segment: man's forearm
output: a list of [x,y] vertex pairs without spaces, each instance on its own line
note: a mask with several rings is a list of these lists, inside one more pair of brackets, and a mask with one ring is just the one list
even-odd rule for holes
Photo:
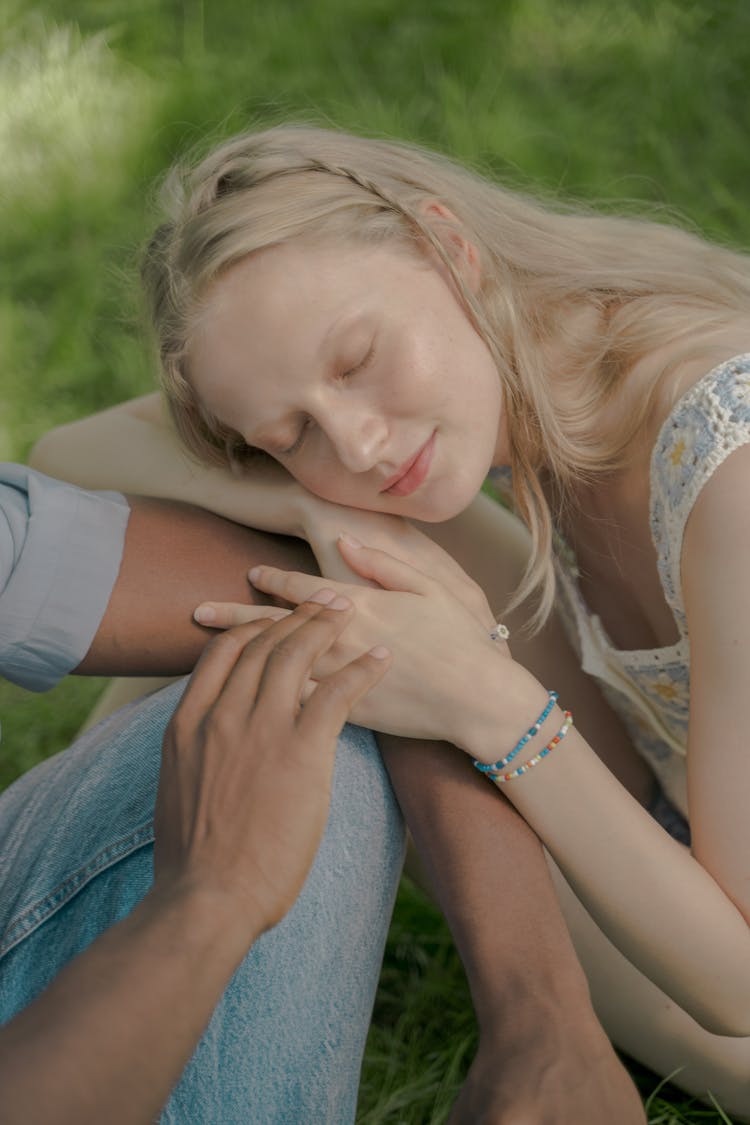
[[510,1024],[519,1027],[522,1015],[532,1021],[556,1006],[588,1005],[587,985],[562,916],[539,839],[506,800],[475,771],[467,757],[446,743],[408,741],[378,734],[378,741],[400,804],[435,895],[451,929],[467,975],[482,1034],[502,1036]]
[[130,500],[131,510],[120,571],[104,617],[92,645],[76,672],[80,674],[113,675],[171,675],[190,671],[211,633],[193,622],[193,609],[206,599],[246,602],[268,599],[251,589],[247,580],[248,568],[258,563],[315,571],[315,560],[302,540],[269,535],[234,523],[195,507],[174,502],[135,497]]
[[69,1125],[105,1121],[110,1125],[145,1125],[157,1116],[195,1047],[221,995],[254,936],[236,931],[230,914],[189,894],[170,897],[150,895],[123,921],[106,932],[65,968],[39,997],[0,1030],[0,1084],[4,1125],[26,1125],[33,1121]]

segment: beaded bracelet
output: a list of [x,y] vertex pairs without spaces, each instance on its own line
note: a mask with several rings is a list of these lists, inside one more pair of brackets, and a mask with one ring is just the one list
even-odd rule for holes
[[509,773],[502,775],[492,775],[491,779],[497,786],[519,777],[541,761],[563,740],[573,724],[573,717],[571,711],[565,711],[564,720],[562,727],[547,745],[536,755]]
[[549,691],[548,696],[548,703],[536,721],[523,735],[508,755],[490,764],[486,764],[473,759],[474,766],[481,772],[488,775],[491,779],[509,765],[531,738],[537,734],[557,702],[558,696],[555,691]]

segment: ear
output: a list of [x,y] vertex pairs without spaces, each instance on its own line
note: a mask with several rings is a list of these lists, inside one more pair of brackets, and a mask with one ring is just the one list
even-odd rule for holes
[[[452,263],[470,292],[476,294],[479,290],[482,279],[481,258],[479,250],[475,243],[468,239],[461,223],[449,208],[437,200],[429,200],[422,203],[419,208],[420,213],[444,248]],[[438,265],[444,267],[442,260]]]

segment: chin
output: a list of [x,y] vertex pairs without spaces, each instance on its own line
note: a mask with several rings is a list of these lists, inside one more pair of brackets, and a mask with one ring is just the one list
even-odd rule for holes
[[411,503],[402,505],[398,514],[427,523],[442,523],[454,518],[471,505],[480,489],[485,477],[482,477],[476,486],[465,482],[455,482],[451,487],[435,488],[421,497],[415,494],[413,498],[407,498]]
[[426,523],[442,523],[453,519],[470,506],[476,495],[476,492],[463,503],[456,505],[439,505],[421,506],[413,511],[398,513],[410,519]]

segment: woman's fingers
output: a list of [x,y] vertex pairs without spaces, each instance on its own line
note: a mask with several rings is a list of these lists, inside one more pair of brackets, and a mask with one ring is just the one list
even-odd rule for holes
[[[423,594],[434,591],[436,585],[432,579],[408,564],[382,551],[362,546],[349,536],[342,536],[339,541],[339,550],[346,562],[360,575],[372,580],[386,589]],[[253,567],[249,574],[250,581],[258,589],[297,605],[307,599],[320,584],[320,578],[299,572],[281,570],[270,566]],[[341,583],[330,582],[331,588],[345,593],[347,587]]]
[[197,607],[194,613],[195,620],[199,623],[214,629],[229,629],[253,621],[267,620],[274,621],[280,620],[289,615],[291,610],[281,608],[242,603],[206,602]]
[[[282,570],[271,566],[256,566],[248,573],[249,580],[257,589],[281,598],[293,604],[299,604],[321,589],[321,577],[298,572]],[[326,587],[341,594],[348,592],[342,583],[329,582]]]
[[[428,555],[423,561],[424,570],[389,551],[363,545],[346,533],[338,539],[339,552],[350,568],[383,588],[427,596],[440,590],[447,591],[471,612],[486,628],[492,628],[494,621],[483,591],[443,549],[427,539],[421,553]],[[426,539],[420,531],[414,533]]]
[[424,595],[432,591],[435,584],[431,578],[411,565],[382,550],[365,546],[349,535],[343,533],[338,540],[339,550],[349,566],[362,576],[376,582],[383,588]]
[[278,620],[287,615],[290,611],[276,607],[264,605],[216,602],[203,602],[193,611],[193,617],[199,624],[217,629],[229,629],[253,621],[267,620],[272,621]]

